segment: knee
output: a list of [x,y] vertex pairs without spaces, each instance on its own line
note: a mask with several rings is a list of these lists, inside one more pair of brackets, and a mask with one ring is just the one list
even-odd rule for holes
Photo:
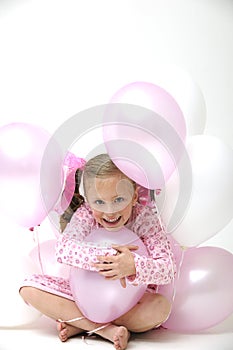
[[[167,320],[171,309],[171,304],[167,298],[160,294],[154,294],[146,293],[142,299],[140,303],[137,304],[135,308],[125,315],[123,319],[123,323],[126,327],[133,332],[138,333],[144,332],[152,329],[157,327]],[[121,318],[117,320],[117,324],[122,324],[122,319]]]
[[160,326],[160,325],[166,321],[170,313],[171,308],[171,304],[169,300],[167,298],[160,294],[153,294],[155,295],[151,295],[149,299],[148,308],[145,308],[144,317],[143,328],[138,327],[140,328],[135,332],[142,332],[147,331]]
[[30,304],[31,301],[33,297],[35,288],[31,287],[21,287],[19,291],[19,293],[22,298],[25,302],[25,303]]
[[156,307],[158,311],[158,315],[161,320],[159,323],[161,324],[166,321],[170,313],[171,309],[171,302],[164,296],[160,294],[157,294]]

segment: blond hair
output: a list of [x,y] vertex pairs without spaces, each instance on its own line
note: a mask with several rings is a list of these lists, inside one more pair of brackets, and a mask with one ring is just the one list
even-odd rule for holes
[[127,177],[114,163],[111,159],[108,154],[101,154],[92,158],[86,163],[85,168],[83,172],[83,175],[84,193],[87,188],[88,184],[88,183],[91,179],[98,178],[107,178],[115,175],[119,175],[123,178],[126,178],[131,181],[134,186],[135,187],[136,187],[136,183],[132,180]]
[[[131,179],[126,176],[114,163],[111,159],[108,154],[100,154],[87,161],[84,168],[82,176],[83,176],[83,180],[84,194],[88,187],[90,180],[97,178],[107,178],[115,175],[119,175],[123,178],[126,178],[132,182],[135,189],[137,184]],[[77,169],[75,179],[76,182],[75,187],[75,192],[68,207],[65,212],[61,215],[60,220],[61,231],[63,231],[70,220],[75,211],[84,203],[84,198],[80,195],[79,190],[81,177],[80,179],[80,169]]]

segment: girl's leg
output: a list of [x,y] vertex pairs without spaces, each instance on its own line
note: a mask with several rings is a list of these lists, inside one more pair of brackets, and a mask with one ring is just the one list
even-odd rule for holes
[[139,302],[130,310],[125,314],[120,317],[114,321],[114,325],[122,325],[126,327],[129,331],[136,332],[144,332],[152,329],[158,326],[166,320],[170,312],[171,306],[170,302],[163,296],[159,294],[145,293]]
[[58,335],[61,341],[63,342],[67,341],[67,339],[79,334],[83,333],[85,331],[80,328],[64,323],[66,322],[61,322],[57,321],[57,327]]
[[[69,320],[77,318],[83,316],[81,312],[74,301],[49,293],[33,287],[21,287],[20,294],[24,300],[26,302],[38,310],[43,314],[55,320],[61,319],[62,320]],[[122,350],[126,349],[128,341],[129,336],[129,332],[124,326],[111,324],[107,327],[99,330],[95,332],[97,334],[113,342],[116,349]],[[73,326],[73,328],[68,328],[68,336],[71,336],[78,333],[85,331],[91,331],[103,325],[102,324],[96,323],[84,318],[77,321],[70,322],[66,327]],[[62,322],[61,331],[64,329],[65,322]],[[78,329],[76,333],[74,328]]]

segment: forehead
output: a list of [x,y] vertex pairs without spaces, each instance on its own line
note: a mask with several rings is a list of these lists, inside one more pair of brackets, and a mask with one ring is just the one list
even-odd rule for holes
[[121,176],[123,175],[114,175],[107,178],[101,178],[97,177],[89,180],[87,185],[86,187],[86,191],[87,195],[97,196],[102,198],[106,196],[107,195],[113,197],[118,196],[116,195],[131,194],[134,192],[134,187],[132,181],[131,181],[126,177]]

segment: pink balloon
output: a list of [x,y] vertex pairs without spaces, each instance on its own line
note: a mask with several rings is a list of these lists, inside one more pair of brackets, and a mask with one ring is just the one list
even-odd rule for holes
[[48,240],[41,243],[37,246],[32,249],[29,254],[30,257],[36,266],[40,269],[43,274],[66,278],[69,278],[70,270],[70,266],[68,265],[58,263],[55,254],[56,239],[50,239],[52,240]]
[[123,87],[114,94],[106,111],[103,129],[104,139],[107,151],[114,162],[125,174],[144,187],[152,189],[161,188],[173,172],[176,167],[184,148],[183,142],[186,135],[186,125],[184,117],[179,106],[171,95],[162,88],[151,83],[145,82],[134,82]]
[[[146,285],[134,286],[127,283],[126,289],[122,287],[119,280],[113,281],[107,280],[97,272],[71,267],[70,282],[72,293],[78,306],[83,314],[90,320],[101,323],[109,322],[117,318],[132,308],[142,297],[147,287]],[[147,255],[147,251],[141,239],[133,232],[126,228],[122,228],[121,230],[115,232],[102,229],[95,230],[84,240],[87,242],[94,242],[99,244],[104,243],[124,245],[132,244],[138,246],[137,254],[143,255]]]
[[[1,166],[0,171],[0,209],[13,221],[23,226],[28,227],[35,226],[41,223],[55,204],[62,188],[63,179],[62,168],[62,156],[58,145],[51,137],[48,132],[41,128],[34,125],[22,123],[11,123],[0,128],[0,162]],[[51,145],[47,148],[48,143]]]
[[176,292],[170,316],[167,321],[162,325],[168,329],[182,333],[187,332],[194,332],[209,328],[221,322],[229,316],[233,311],[233,276],[232,272],[233,260],[233,254],[221,248],[213,247],[201,247],[197,248],[193,247],[186,250],[184,254],[184,259],[181,267],[180,274],[176,279],[175,284]]

